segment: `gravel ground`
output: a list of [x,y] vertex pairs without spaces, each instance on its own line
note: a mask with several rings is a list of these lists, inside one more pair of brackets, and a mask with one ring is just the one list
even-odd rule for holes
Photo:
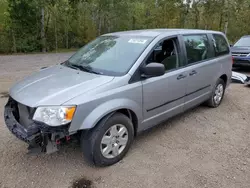
[[[49,155],[30,156],[26,154],[27,145],[16,138],[9,132],[5,126],[3,118],[3,108],[8,98],[0,97],[0,187],[9,188],[17,187],[18,188],[27,187],[46,188],[44,187],[59,188],[63,188],[72,187],[74,180],[83,177],[93,182],[93,187],[117,187],[126,188],[130,187],[137,188],[155,187],[182,188],[199,188],[203,187],[216,188],[250,188],[250,117],[250,101],[249,96],[250,88],[244,86],[239,84],[231,84],[227,91],[223,102],[219,108],[215,109],[210,109],[206,107],[198,107],[142,134],[136,139],[131,149],[123,160],[119,163],[110,167],[104,168],[97,168],[88,165],[83,158],[78,144],[71,144],[62,148],[59,152]],[[7,91],[10,86],[16,81],[44,66],[55,64],[61,62],[69,57],[70,53],[63,54],[49,54],[10,56],[0,56],[0,93]]]

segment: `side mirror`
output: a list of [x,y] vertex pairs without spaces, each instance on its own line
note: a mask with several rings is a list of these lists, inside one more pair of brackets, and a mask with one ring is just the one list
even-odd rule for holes
[[145,66],[141,69],[142,75],[144,77],[155,77],[160,76],[165,74],[165,68],[163,64],[157,63],[149,63],[149,64]]

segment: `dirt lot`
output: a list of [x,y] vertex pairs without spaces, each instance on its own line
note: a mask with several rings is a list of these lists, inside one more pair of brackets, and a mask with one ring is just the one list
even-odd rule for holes
[[[8,98],[0,97],[0,187],[9,188],[16,187],[20,188],[25,187],[39,187],[64,188],[71,187],[74,180],[79,178],[84,177],[92,181],[94,187],[124,187],[143,188],[150,187],[185,188],[193,187],[198,188],[204,187],[215,188],[250,188],[250,112],[249,108],[250,104],[250,99],[249,97],[250,89],[239,84],[231,84],[220,107],[216,109],[210,109],[206,107],[199,107],[175,118],[141,135],[135,140],[134,144],[124,160],[113,166],[106,168],[97,168],[89,166],[83,159],[79,146],[76,144],[72,144],[64,148],[57,153],[51,155],[31,156],[27,155],[26,144],[20,141],[12,135],[5,126],[3,118],[3,108]],[[11,84],[43,66],[59,63],[72,54],[65,54],[28,55],[16,56],[0,56],[0,93],[7,91]]]

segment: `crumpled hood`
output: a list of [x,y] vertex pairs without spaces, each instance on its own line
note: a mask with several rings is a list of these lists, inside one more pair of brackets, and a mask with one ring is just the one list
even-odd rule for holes
[[10,90],[10,96],[19,102],[25,105],[32,107],[43,105],[60,105],[73,98],[79,95],[89,91],[111,81],[115,77],[94,74],[76,70],[66,67],[58,65],[40,71],[32,75],[27,77],[14,85]]

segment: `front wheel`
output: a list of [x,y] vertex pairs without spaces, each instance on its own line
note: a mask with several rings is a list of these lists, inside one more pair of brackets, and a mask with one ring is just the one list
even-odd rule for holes
[[215,85],[215,87],[213,89],[212,94],[210,98],[207,102],[208,106],[214,108],[218,107],[221,103],[223,99],[225,91],[225,86],[226,88],[225,82],[220,78],[219,78]]
[[120,113],[116,113],[107,119],[105,118],[98,123],[97,127],[90,131],[87,136],[82,136],[81,143],[84,154],[87,159],[93,163],[98,166],[107,166],[112,165],[120,161],[125,155],[129,149],[133,141],[134,137],[134,132],[133,125],[130,119],[126,116]]

